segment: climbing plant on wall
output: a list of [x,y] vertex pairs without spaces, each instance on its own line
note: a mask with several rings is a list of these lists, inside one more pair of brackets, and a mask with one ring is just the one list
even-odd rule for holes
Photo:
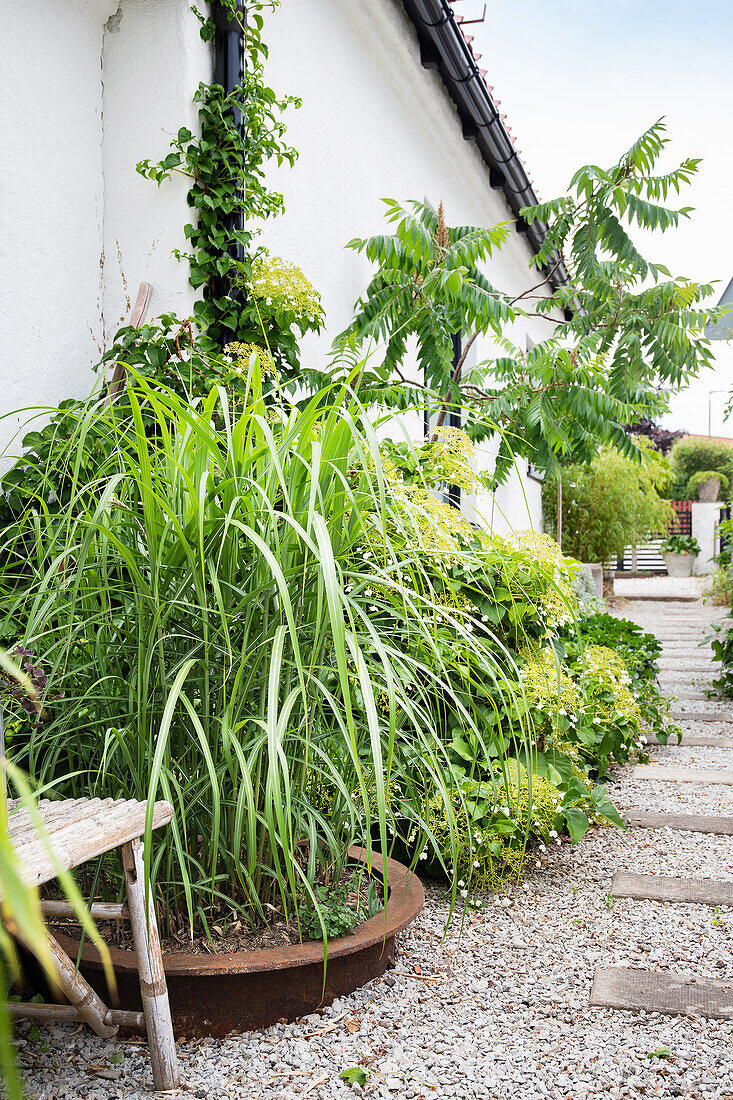
[[[202,294],[193,311],[198,328],[221,348],[233,341],[267,347],[277,365],[288,374],[298,369],[298,335],[321,326],[322,312],[318,295],[298,269],[258,247],[255,224],[284,211],[283,196],[265,183],[265,165],[270,161],[293,166],[298,154],[286,141],[283,114],[290,107],[300,107],[300,100],[293,96],[279,97],[266,81],[263,67],[269,51],[262,35],[264,10],[277,8],[278,0],[258,0],[248,5],[246,22],[235,0],[225,0],[221,5],[239,25],[244,36],[246,60],[242,82],[229,91],[220,84],[200,83],[193,98],[198,109],[199,133],[182,126],[171,144],[171,150],[161,162],[141,161],[136,168],[141,174],[159,185],[176,173],[189,178],[188,204],[196,214],[184,228],[190,249],[176,254],[190,263],[190,284]],[[216,34],[215,20],[191,8],[200,22],[201,38],[210,42]]]

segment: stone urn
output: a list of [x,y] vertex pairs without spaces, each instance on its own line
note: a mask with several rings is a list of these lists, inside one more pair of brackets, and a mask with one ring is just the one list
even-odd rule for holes
[[711,476],[698,487],[698,499],[700,502],[713,503],[719,499],[719,495],[721,483],[719,478]]
[[584,563],[582,568],[590,574],[594,584],[597,598],[603,598],[604,567],[602,563]]
[[678,578],[686,578],[692,575],[694,564],[698,555],[695,553],[684,553],[680,554],[668,553],[663,554],[668,576]]

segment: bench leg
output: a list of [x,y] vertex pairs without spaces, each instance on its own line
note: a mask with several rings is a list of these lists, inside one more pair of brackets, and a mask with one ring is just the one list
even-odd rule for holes
[[[106,1021],[108,1010],[106,1005],[88,983],[50,932],[45,932],[47,947],[53,963],[55,975],[58,986],[78,1013],[79,1017],[100,1037],[107,1039],[117,1035],[118,1027]],[[24,938],[22,930],[14,923],[11,927],[12,934],[30,950],[30,945]]]
[[179,1087],[180,1078],[160,943],[152,896],[147,907],[145,903],[143,844],[140,838],[122,845],[122,856],[127,888],[127,902],[138,967],[143,1008],[155,1088],[161,1092]]

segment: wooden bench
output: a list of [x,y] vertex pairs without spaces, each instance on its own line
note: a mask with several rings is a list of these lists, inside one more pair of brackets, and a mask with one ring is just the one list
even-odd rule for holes
[[[92,903],[89,909],[93,918],[116,918],[130,921],[139,974],[143,1014],[110,1009],[94,991],[50,932],[46,932],[49,952],[54,965],[58,986],[70,1003],[65,1005],[10,1002],[7,1010],[15,1016],[86,1022],[101,1038],[113,1038],[121,1025],[146,1028],[155,1090],[177,1089],[180,1079],[158,931],[152,897],[146,898],[142,837],[145,831],[146,803],[132,800],[82,799],[56,801],[42,800],[37,807],[47,835],[41,837],[27,809],[15,800],[8,803],[8,832],[20,863],[22,876],[29,885],[40,886],[56,877],[60,869],[67,870],[121,847],[128,904]],[[174,813],[168,802],[156,802],[153,813],[153,829],[168,824]],[[74,916],[69,902],[43,902],[44,915],[56,917]],[[28,947],[22,929],[13,924],[9,929],[19,942]]]

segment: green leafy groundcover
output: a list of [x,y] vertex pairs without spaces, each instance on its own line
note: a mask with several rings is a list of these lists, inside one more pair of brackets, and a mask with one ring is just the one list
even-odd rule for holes
[[[713,682],[713,688],[726,698],[733,698],[733,623],[729,621],[720,624],[713,624],[711,635],[707,639],[711,644],[713,655],[713,660],[720,664],[720,674]],[[728,616],[729,620],[733,617],[733,613],[729,611]]]

